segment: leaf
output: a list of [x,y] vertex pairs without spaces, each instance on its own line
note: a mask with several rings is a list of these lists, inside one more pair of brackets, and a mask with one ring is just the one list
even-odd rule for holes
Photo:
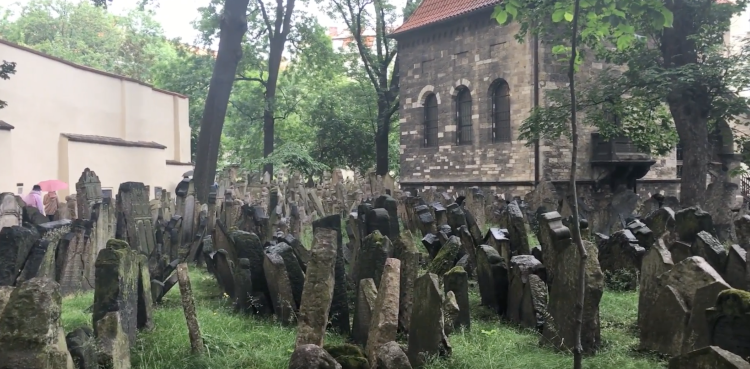
[[552,15],[552,18],[553,22],[561,22],[565,14],[565,10],[561,9],[557,9]]
[[496,9],[497,13],[495,16],[496,21],[500,24],[506,24],[506,23],[508,20],[508,13],[504,10],[502,10]]
[[517,8],[511,4],[507,4],[506,7],[506,12],[513,18],[517,17],[518,13]]
[[572,13],[565,12],[564,17],[566,21],[571,22],[573,20],[574,16]]
[[672,12],[669,9],[665,8],[661,8],[661,13],[664,17],[664,22],[663,26],[666,28],[671,28],[673,24],[673,20],[674,16]]

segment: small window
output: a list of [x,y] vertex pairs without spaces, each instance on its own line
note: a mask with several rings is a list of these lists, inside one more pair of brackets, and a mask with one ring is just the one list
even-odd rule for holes
[[492,102],[493,136],[493,142],[509,142],[512,140],[511,133],[510,108],[510,94],[508,84],[504,81],[499,81],[493,90]]
[[683,148],[681,143],[678,143],[676,146],[676,160],[681,161],[683,160]]
[[430,94],[425,100],[424,109],[424,147],[434,147],[438,145],[438,105],[436,96],[434,94]]
[[676,168],[676,178],[682,178],[683,165],[677,165]]
[[457,140],[458,145],[472,145],[472,100],[470,92],[467,88],[462,88],[459,92],[457,99],[457,108],[456,113],[458,129]]

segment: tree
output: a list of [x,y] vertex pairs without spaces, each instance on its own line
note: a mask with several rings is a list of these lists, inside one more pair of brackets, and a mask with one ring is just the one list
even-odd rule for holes
[[[387,36],[398,18],[394,7],[386,0],[326,0],[330,7],[330,13],[333,17],[343,19],[353,39],[363,67],[377,95],[377,128],[375,136],[376,160],[376,174],[385,175],[389,170],[389,140],[393,119],[399,108],[399,68],[397,58],[397,49],[395,41]],[[369,30],[375,30],[374,40],[364,34]],[[407,8],[414,10],[413,1],[408,1]]]
[[[535,35],[550,36],[553,30],[560,31],[560,23],[564,20],[571,23],[570,35],[568,41],[571,46],[557,45],[552,49],[558,53],[568,53],[569,105],[570,137],[572,145],[569,188],[570,204],[572,215],[573,240],[579,253],[578,280],[576,295],[573,351],[574,359],[574,369],[580,369],[582,365],[582,353],[581,334],[586,286],[586,267],[588,256],[585,246],[581,237],[576,178],[578,147],[578,130],[577,113],[579,109],[576,99],[576,71],[582,62],[577,49],[579,42],[586,43],[593,49],[602,49],[604,45],[615,45],[620,50],[628,49],[636,39],[634,25],[648,18],[644,15],[657,16],[656,20],[660,27],[669,26],[671,13],[660,4],[651,0],[616,3],[609,0],[573,0],[572,3],[563,1],[540,1],[530,0],[525,3],[521,0],[511,0],[496,7],[493,16],[502,25],[515,19],[521,23],[521,32],[518,36],[521,40],[530,29]],[[585,21],[578,15],[582,7],[586,13]],[[557,120],[558,124],[554,133],[560,134],[564,133]],[[533,115],[539,115],[541,111],[537,108]],[[536,131],[537,138],[542,131]],[[582,26],[579,33],[579,22]]]
[[[7,80],[10,78],[10,75],[15,74],[16,62],[10,62],[3,60],[2,64],[0,64],[0,79]],[[7,102],[0,99],[0,109],[1,109],[7,106]]]
[[195,164],[194,181],[198,200],[202,203],[207,203],[209,190],[215,179],[221,135],[229,101],[238,65],[242,57],[242,40],[247,30],[247,11],[249,0],[225,0],[223,11],[220,23],[220,38],[216,61],[209,86],[199,134]]

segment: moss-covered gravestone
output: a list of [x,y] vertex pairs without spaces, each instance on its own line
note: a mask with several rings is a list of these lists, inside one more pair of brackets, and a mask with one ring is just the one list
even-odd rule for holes
[[365,237],[357,255],[357,274],[355,282],[355,287],[359,280],[370,278],[374,280],[376,285],[379,285],[385,263],[389,257],[393,257],[394,251],[394,247],[388,237],[383,236],[380,231],[376,230]]
[[547,311],[546,307],[547,301],[547,290],[546,285],[543,280],[546,276],[546,272],[543,265],[535,258],[530,255],[519,255],[512,258],[510,264],[510,279],[509,284],[506,314],[507,319],[526,328],[538,330],[542,329]]
[[285,325],[294,324],[294,313],[296,309],[296,305],[292,290],[292,288],[282,256],[275,252],[265,252],[264,268],[274,310],[276,317]]
[[13,286],[20,271],[26,261],[28,256],[39,237],[38,233],[33,230],[19,226],[11,226],[0,229],[0,286]]
[[507,262],[503,260],[495,249],[486,245],[481,245],[477,250],[477,276],[480,292],[482,305],[489,307],[494,311],[501,315],[505,314],[507,305],[508,281],[508,275]]
[[399,236],[395,243],[396,248],[400,250],[398,258],[401,260],[401,279],[399,307],[399,329],[403,331],[408,331],[410,321],[413,302],[413,293],[414,283],[418,275],[420,267],[420,257],[421,255],[414,242],[412,234],[409,230],[404,230]]
[[140,267],[137,256],[130,248],[126,241],[112,239],[107,242],[107,247],[99,252],[95,265],[96,281],[94,296],[93,321],[95,334],[98,338],[98,322],[110,312],[119,312],[119,317],[123,330],[129,339],[131,346],[135,344],[138,321],[139,285]]
[[[469,288],[468,274],[463,267],[457,266],[444,275],[443,279],[444,293],[453,292],[458,308],[458,314],[456,317],[455,322],[451,320],[450,324],[455,324],[455,329],[462,327],[466,329],[470,329],[471,323],[469,300],[469,296],[468,292]],[[446,321],[446,329],[449,322]]]
[[696,238],[701,231],[705,231],[712,235],[716,233],[713,220],[710,214],[704,211],[699,206],[679,210],[675,215],[675,231],[679,240],[691,244]]
[[334,292],[334,273],[337,256],[336,248],[336,241],[337,235],[334,229],[320,228],[314,232],[314,241],[311,251],[311,256],[308,266],[298,321],[296,344],[298,348],[303,345],[312,344],[322,346],[325,336],[325,332]]
[[[663,237],[674,231],[675,225],[675,213],[670,207],[663,207],[648,215],[643,222],[653,233],[656,239]],[[665,241],[665,243],[671,243],[671,239],[670,241]]]
[[717,346],[744,358],[750,357],[750,292],[736,289],[730,289],[721,292],[716,299],[716,306],[706,310],[706,317],[708,321],[709,340],[710,345]]
[[74,365],[68,350],[63,329],[60,322],[62,297],[60,293],[60,287],[58,283],[48,278],[35,278],[23,283],[13,290],[4,312],[0,316],[0,369],[73,369]]
[[441,276],[450,270],[455,264],[461,248],[461,243],[458,237],[452,235],[445,244],[440,249],[440,250],[431,262],[427,265],[427,272]]
[[313,232],[319,229],[328,229],[333,230],[336,234],[337,249],[335,267],[335,284],[330,311],[330,319],[332,328],[342,334],[347,335],[350,333],[350,327],[347,278],[344,258],[343,253],[343,237],[341,227],[342,220],[340,214],[334,214],[313,222]]
[[407,355],[413,368],[419,368],[423,366],[428,358],[434,356],[447,356],[451,354],[452,349],[444,330],[444,313],[443,309],[444,295],[439,285],[438,275],[427,273],[417,279],[415,285],[415,297],[408,338],[408,346]]
[[377,288],[372,278],[369,278],[360,280],[359,285],[353,320],[352,335],[354,342],[364,346],[366,345],[369,332],[369,327],[373,309],[377,298]]
[[709,233],[705,231],[701,231],[696,236],[695,240],[692,245],[692,254],[696,256],[702,256],[714,269],[720,273],[723,273],[726,263],[728,254],[726,250],[719,240],[714,237]]

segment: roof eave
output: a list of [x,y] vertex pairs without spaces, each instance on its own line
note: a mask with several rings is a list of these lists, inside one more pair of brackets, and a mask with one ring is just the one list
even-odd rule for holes
[[432,22],[402,31],[397,30],[387,35],[385,37],[396,39],[404,35],[414,33],[415,31],[422,30],[434,26],[440,25],[447,22],[477,14],[483,12],[485,12],[495,6],[496,4],[491,5],[476,9],[469,12]]

